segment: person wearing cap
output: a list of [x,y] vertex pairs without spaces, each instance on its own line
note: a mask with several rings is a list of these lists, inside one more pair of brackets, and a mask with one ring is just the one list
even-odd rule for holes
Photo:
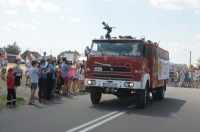
[[9,68],[8,70],[7,83],[7,92],[8,90],[7,97],[7,106],[16,106],[16,93],[15,88],[14,73],[14,69],[13,68]]

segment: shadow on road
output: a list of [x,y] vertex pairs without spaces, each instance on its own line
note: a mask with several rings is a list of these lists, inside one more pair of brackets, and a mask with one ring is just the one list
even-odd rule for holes
[[[115,99],[103,101],[99,104],[91,106],[92,109],[96,109],[102,111],[114,111],[116,110],[123,111],[125,110],[127,115],[132,114],[142,115],[149,116],[167,117],[171,117],[171,114],[176,113],[179,111],[181,111],[181,107],[187,102],[184,100],[183,100],[172,98],[166,98],[163,100],[162,101],[158,100],[154,100],[152,99],[148,100],[147,105],[145,109],[140,109],[136,107],[136,101],[135,97],[131,97],[131,98],[121,100],[119,99]],[[128,108],[128,106],[132,106],[130,105],[134,105],[130,108]]]

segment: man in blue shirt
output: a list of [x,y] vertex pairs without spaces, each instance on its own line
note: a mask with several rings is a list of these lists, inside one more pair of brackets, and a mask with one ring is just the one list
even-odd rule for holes
[[49,58],[47,58],[47,61],[46,68],[49,69],[49,73],[47,73],[47,80],[46,78],[47,86],[47,100],[50,100],[52,96],[52,89],[53,91],[55,77],[54,72],[55,72],[54,67],[52,64],[52,60]]
[[46,62],[46,51],[45,53],[44,51],[43,56],[41,56],[41,60],[45,60]]
[[67,95],[69,91],[68,88],[69,74],[69,69],[70,69],[68,64],[67,66],[67,59],[65,58],[62,59],[63,62],[61,68],[62,76],[64,80],[64,86],[63,91],[63,95]]
[[46,98],[47,92],[47,84],[46,86],[47,73],[50,71],[46,69],[45,64],[45,60],[41,60],[39,70],[40,77],[39,75],[39,90],[38,94],[39,98],[39,102],[42,103],[42,102],[45,103],[47,102]]

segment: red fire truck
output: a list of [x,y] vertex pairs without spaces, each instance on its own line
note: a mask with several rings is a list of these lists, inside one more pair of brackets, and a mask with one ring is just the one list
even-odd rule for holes
[[133,38],[129,36],[117,38],[97,39],[92,40],[92,44],[90,49],[88,51],[86,69],[87,71],[85,81],[84,81],[86,88],[90,93],[91,100],[94,105],[100,102],[102,94],[112,94],[116,96],[120,99],[126,98],[136,94],[137,97],[137,104],[139,108],[145,108],[147,99],[150,97],[150,93],[152,93],[152,98],[154,99],[163,100],[165,94],[166,88],[166,84],[169,77],[169,52],[159,47],[157,43],[153,43],[153,42],[149,40],[146,42],[144,38],[140,39]]

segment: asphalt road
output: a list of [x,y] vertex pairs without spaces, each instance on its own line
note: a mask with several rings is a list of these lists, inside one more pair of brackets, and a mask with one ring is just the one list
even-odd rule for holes
[[101,132],[200,132],[200,90],[196,89],[182,88],[172,88],[168,87],[164,101],[157,101],[150,99],[145,109],[139,109],[134,105],[136,101],[134,98],[132,98],[121,100],[117,99],[115,96],[109,95],[103,95],[100,105],[91,105],[89,94],[62,98],[57,98],[54,102],[46,104],[42,104],[36,103],[36,105],[32,106],[27,105],[22,107],[17,108],[7,109],[0,111],[0,132],[75,132],[79,131],[84,132],[88,131]]

